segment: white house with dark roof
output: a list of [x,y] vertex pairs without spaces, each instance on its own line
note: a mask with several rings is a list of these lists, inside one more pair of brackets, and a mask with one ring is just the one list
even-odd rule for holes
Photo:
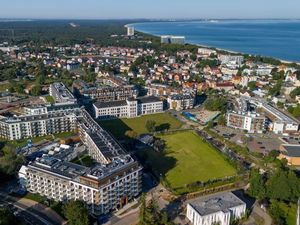
[[217,195],[206,197],[196,201],[187,204],[187,212],[186,216],[193,225],[209,225],[216,224],[225,225],[229,225],[231,220],[241,218],[246,212],[246,203],[245,203],[235,195],[231,192],[227,192],[229,193],[224,193]]

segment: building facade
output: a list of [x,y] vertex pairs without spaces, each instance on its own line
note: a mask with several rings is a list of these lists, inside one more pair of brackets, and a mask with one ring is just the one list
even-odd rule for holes
[[193,225],[209,225],[216,224],[225,225],[229,225],[232,219],[238,219],[244,216],[246,212],[246,204],[235,195],[230,192],[223,194],[205,198],[201,200],[190,203],[187,204],[187,212],[186,216]]
[[227,114],[227,126],[237,129],[246,130],[250,133],[261,133],[265,131],[266,129],[266,118],[257,114],[249,114],[251,113],[245,114],[232,113],[234,112]]
[[193,95],[189,95],[180,94],[176,95],[173,95],[169,96],[167,100],[169,109],[171,109],[179,111],[187,109],[190,109],[194,107],[195,102],[195,98]]
[[50,96],[52,96],[55,102],[55,104],[76,104],[77,102],[76,98],[73,95],[70,91],[64,84],[60,82],[61,83],[54,83],[50,85],[49,90]]
[[98,215],[108,213],[112,210],[118,209],[124,206],[131,200],[139,195],[141,191],[141,185],[142,167],[122,148],[120,144],[98,125],[86,111],[82,109],[82,113],[76,117],[80,138],[88,150],[88,154],[93,158],[95,162],[93,166],[87,167],[70,162],[70,158],[56,154],[44,154],[43,156],[32,161],[27,165],[23,165],[19,171],[19,181],[22,186],[30,192],[39,194],[46,197],[57,201],[78,200],[84,201],[88,207],[91,213]]
[[65,110],[53,111],[44,114],[34,115],[27,115],[15,117],[0,117],[0,137],[5,139],[12,140],[20,140],[26,138],[42,136],[49,135],[57,133],[75,131],[76,129],[76,120],[75,115],[79,109],[75,109],[66,111]]
[[138,91],[134,85],[111,86],[89,87],[85,82],[81,81],[76,81],[78,82],[74,82],[73,87],[75,93],[81,96],[93,99],[100,102],[105,102],[114,101],[125,100],[129,98],[136,98],[138,95]]
[[133,118],[138,116],[163,112],[163,101],[156,97],[152,96],[146,96],[148,97],[143,97],[135,99],[129,99],[120,101],[104,102],[97,102],[93,104],[94,107],[95,117],[99,119],[122,118]]

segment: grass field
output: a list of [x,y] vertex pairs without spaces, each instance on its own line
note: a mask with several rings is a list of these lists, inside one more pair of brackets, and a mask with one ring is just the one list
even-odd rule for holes
[[147,120],[154,120],[156,123],[156,128],[159,129],[164,126],[169,126],[170,130],[174,129],[178,129],[182,126],[182,122],[181,122],[175,118],[173,116],[166,113],[162,113],[158,114],[155,114],[143,116],[131,119],[117,119],[101,121],[100,124],[103,128],[107,130],[111,133],[117,138],[124,138],[124,135],[127,130],[133,130],[137,132],[139,134],[147,133],[148,132],[145,127]]
[[205,181],[216,178],[222,178],[228,176],[232,176],[236,174],[236,170],[226,160],[223,155],[200,138],[198,135],[191,131],[187,131],[183,132],[178,132],[174,134],[159,136],[166,141],[167,148],[164,154],[155,152],[150,150],[146,151],[147,159],[146,163],[151,165],[156,174],[164,176],[171,189],[175,190],[178,193],[182,193],[186,191],[185,186],[197,181]]

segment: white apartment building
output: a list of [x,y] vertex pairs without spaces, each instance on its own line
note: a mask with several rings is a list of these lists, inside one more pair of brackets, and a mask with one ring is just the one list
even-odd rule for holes
[[129,99],[120,101],[102,102],[97,102],[93,104],[96,118],[102,119],[117,118],[133,118],[142,115],[158,113],[163,111],[163,101],[156,97],[152,96],[146,96],[148,97],[143,97],[135,99]]
[[169,109],[173,109],[179,111],[187,109],[190,109],[194,107],[195,101],[195,97],[191,95],[179,94],[175,95],[173,95],[169,96],[167,100]]
[[79,134],[90,155],[95,161],[94,165],[90,167],[83,166],[70,162],[70,157],[66,157],[66,153],[52,151],[52,154],[44,154],[43,156],[32,161],[27,165],[23,165],[19,171],[19,182],[24,188],[30,192],[39,194],[48,198],[58,201],[77,200],[81,200],[85,202],[91,212],[97,215],[108,213],[112,210],[118,209],[124,206],[131,200],[139,195],[141,191],[141,184],[142,168],[108,133],[99,126],[84,109],[81,114],[76,116],[78,122]]
[[230,192],[210,197],[206,197],[200,200],[192,202],[187,204],[187,212],[186,216],[193,225],[209,225],[216,224],[225,225],[229,225],[232,219],[238,219],[245,215],[246,211],[246,204],[235,195]]
[[76,130],[76,121],[75,114],[79,112],[79,108],[72,110],[66,110],[52,111],[42,114],[25,115],[21,116],[13,117],[0,117],[0,137],[5,139],[12,140],[18,140],[31,137],[43,136],[51,134],[59,133],[64,132],[68,132]]
[[50,85],[49,90],[50,96],[52,96],[54,100],[56,105],[65,104],[73,104],[77,103],[77,101],[76,99],[70,91],[64,84],[60,82],[61,83],[54,83]]

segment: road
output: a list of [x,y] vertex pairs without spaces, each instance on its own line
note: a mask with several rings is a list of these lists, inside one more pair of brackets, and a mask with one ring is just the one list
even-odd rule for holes
[[17,199],[13,197],[11,197],[4,193],[0,193],[1,200],[0,201],[4,203],[13,205],[16,208],[20,210],[21,214],[21,216],[25,216],[28,220],[33,219],[37,224],[50,225],[60,225],[64,223],[64,220],[54,213],[51,209],[30,200],[24,199]]

